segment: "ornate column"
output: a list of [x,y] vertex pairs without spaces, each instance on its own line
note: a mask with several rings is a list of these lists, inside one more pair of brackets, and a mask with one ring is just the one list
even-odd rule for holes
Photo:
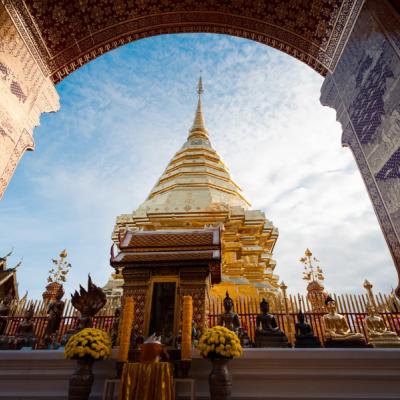
[[39,125],[40,115],[44,112],[50,112],[59,110],[59,98],[54,85],[50,79],[49,74],[26,30],[19,26],[17,16],[14,12],[13,5],[8,1],[4,1],[5,5],[0,2],[0,151],[0,199],[3,194],[23,153],[27,150],[34,150],[33,128]]
[[[337,112],[337,119],[343,126],[342,144],[351,149],[361,173],[400,277],[400,68],[400,17],[388,0],[377,1],[367,0],[364,5],[342,54],[333,72],[327,76],[321,90],[321,103],[334,108]],[[396,291],[400,295],[400,285]]]
[[192,296],[193,312],[193,319],[199,328],[203,331],[208,327],[208,299],[207,295],[208,285],[207,281],[208,273],[208,269],[206,265],[204,268],[194,268],[188,267],[182,268],[179,272],[179,276],[180,280],[179,285],[180,319],[180,328],[182,322],[183,296]]
[[136,335],[145,335],[146,315],[150,316],[151,302],[148,294],[149,292],[151,273],[149,269],[136,269],[124,268],[122,273],[124,278],[123,293],[124,296],[132,296],[135,304],[134,311],[133,328]]

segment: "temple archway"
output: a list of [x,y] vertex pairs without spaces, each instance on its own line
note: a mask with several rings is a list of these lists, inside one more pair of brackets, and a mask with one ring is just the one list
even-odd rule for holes
[[128,6],[124,3],[105,0],[99,3],[87,1],[45,3],[39,0],[33,2],[4,0],[0,8],[0,29],[2,40],[0,51],[0,77],[1,89],[5,94],[0,101],[0,132],[3,143],[0,158],[0,196],[4,191],[24,150],[34,149],[33,132],[42,112],[55,111],[59,108],[57,93],[54,85],[74,70],[105,52],[134,40],[167,33],[194,32],[223,33],[250,39],[272,46],[302,61],[327,78],[322,88],[321,103],[335,108],[344,133],[342,142],[352,150],[370,196],[395,263],[400,271],[400,97],[399,82],[394,78],[400,74],[400,59],[398,2],[386,0],[378,4],[372,0],[302,1],[287,2],[278,0],[272,2],[236,0],[194,2],[190,0],[154,2],[139,0]]
[[362,0],[315,1],[310,4],[300,0],[288,3],[283,0],[276,0],[267,4],[263,1],[209,1],[197,2],[189,0],[154,2],[154,4],[141,0],[129,3],[109,1],[93,2],[82,1],[70,3],[55,2],[52,7],[40,1],[32,3],[20,0],[6,3],[6,7],[19,31],[25,33],[24,39],[35,44],[43,65],[51,77],[53,82],[57,83],[70,73],[97,56],[131,41],[162,34],[189,32],[201,32],[222,33],[254,40],[278,49],[304,62],[321,74],[325,76],[328,71],[332,72],[362,5]]

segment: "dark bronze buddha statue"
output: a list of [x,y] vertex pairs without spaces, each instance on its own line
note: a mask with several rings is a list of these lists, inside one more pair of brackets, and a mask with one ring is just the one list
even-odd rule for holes
[[111,329],[111,333],[110,334],[113,346],[116,346],[118,341],[119,332],[119,328],[121,315],[121,307],[117,307],[115,310],[114,314],[114,318]]
[[0,336],[5,334],[7,323],[7,318],[10,312],[11,304],[13,297],[11,292],[9,292],[4,298],[1,303],[0,306]]
[[223,303],[225,311],[220,317],[219,324],[220,325],[225,327],[232,331],[233,331],[237,334],[240,327],[240,322],[238,314],[232,311],[233,307],[233,301],[230,297],[228,292],[226,292],[226,296]]
[[305,322],[305,316],[301,310],[298,314],[298,321],[295,325],[295,336],[296,340],[295,345],[296,348],[313,347],[321,348],[321,344],[319,338],[314,335],[311,325]]
[[33,305],[28,309],[27,309],[25,313],[24,318],[19,324],[16,330],[15,337],[16,335],[16,341],[17,347],[33,347],[36,343],[37,339],[34,332],[34,324],[33,320],[34,312],[34,307]]
[[247,329],[244,327],[240,327],[238,331],[238,336],[242,347],[244,348],[248,348],[252,347],[252,346],[248,333]]
[[288,340],[285,334],[280,329],[278,325],[274,316],[269,313],[269,305],[267,301],[263,298],[260,304],[261,315],[260,313],[256,319],[255,346],[256,347],[288,347]]
[[64,294],[62,287],[57,294],[56,299],[50,302],[48,306],[48,321],[45,332],[44,337],[44,341],[46,345],[49,345],[57,339],[55,337],[57,332],[59,329],[61,322],[65,304],[63,300],[61,300]]

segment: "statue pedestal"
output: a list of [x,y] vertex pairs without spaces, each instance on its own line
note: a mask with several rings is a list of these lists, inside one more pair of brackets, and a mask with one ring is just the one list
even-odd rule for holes
[[311,336],[296,336],[295,347],[296,348],[321,348],[321,344],[319,338],[315,336],[309,335]]
[[400,346],[400,338],[393,337],[385,338],[378,337],[376,338],[370,338],[369,343],[369,345],[375,348],[399,348]]
[[283,333],[279,334],[272,334],[256,332],[255,337],[255,347],[258,348],[286,348],[290,347],[289,343],[288,342],[288,338]]
[[350,339],[348,340],[342,340],[326,339],[325,342],[325,347],[328,348],[361,348],[372,347],[365,342],[365,340]]

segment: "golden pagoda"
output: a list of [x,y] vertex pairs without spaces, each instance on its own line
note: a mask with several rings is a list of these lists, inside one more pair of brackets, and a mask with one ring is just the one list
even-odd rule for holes
[[278,236],[278,229],[267,219],[262,211],[250,209],[250,204],[243,194],[241,189],[232,179],[228,168],[212,146],[205,124],[202,107],[203,84],[200,76],[197,89],[198,102],[193,124],[186,140],[182,147],[174,156],[144,202],[130,214],[123,214],[117,217],[112,239],[117,245],[120,237],[128,231],[146,231],[194,229],[201,229],[205,227],[220,227],[222,248],[222,282],[211,288],[210,295],[221,297],[228,291],[231,297],[248,296],[257,298],[261,295],[274,298],[279,289],[278,278],[274,273],[275,263],[271,256]]

